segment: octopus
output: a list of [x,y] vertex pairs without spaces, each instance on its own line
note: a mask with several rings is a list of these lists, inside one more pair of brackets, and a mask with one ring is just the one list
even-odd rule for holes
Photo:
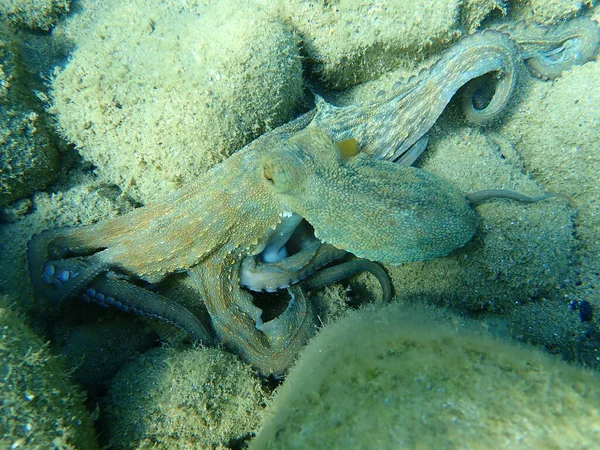
[[[536,76],[551,79],[573,64],[582,64],[594,57],[600,44],[600,31],[594,21],[580,17],[555,28],[521,25],[477,32],[464,38],[448,49],[434,66],[403,82],[370,104],[336,107],[317,97],[316,108],[293,121],[263,135],[185,187],[156,202],[102,223],[44,231],[29,241],[27,255],[33,286],[39,295],[58,302],[70,297],[175,324],[204,345],[220,343],[256,368],[262,375],[283,375],[316,329],[315,312],[305,292],[366,269],[381,282],[384,298],[391,298],[391,286],[384,270],[374,262],[401,264],[441,257],[465,245],[477,231],[478,215],[472,206],[490,197],[506,197],[521,201],[539,201],[503,190],[465,195],[448,182],[411,165],[427,146],[427,133],[453,97],[461,89],[463,110],[468,121],[479,124],[495,119],[506,108],[515,90],[523,60]],[[178,272],[189,275],[211,319],[208,327],[186,308],[152,290],[151,286]],[[267,321],[248,290],[272,291],[287,288],[290,297],[281,314]],[[322,269],[349,252],[360,259]]]

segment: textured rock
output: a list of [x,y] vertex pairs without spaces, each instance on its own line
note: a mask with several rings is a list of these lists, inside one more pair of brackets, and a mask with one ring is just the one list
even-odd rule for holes
[[251,447],[255,449],[281,449],[332,448],[349,449],[510,448],[530,449],[549,448],[574,449],[593,448],[598,439],[600,385],[598,375],[580,368],[572,367],[534,349],[494,339],[468,320],[445,316],[440,310],[395,303],[380,310],[369,308],[354,313],[323,330],[309,345],[278,391],[266,415],[267,419]]
[[[136,200],[145,201],[156,194],[168,192],[190,181],[266,130],[290,119],[303,96],[300,58],[294,37],[281,22],[251,3],[188,2],[185,8],[158,1],[131,0],[126,2],[115,1],[94,13],[95,20],[89,22],[87,32],[65,33],[66,37],[75,39],[77,47],[69,63],[53,80],[54,112],[65,138],[74,143],[85,159],[93,163],[101,180],[119,186]],[[76,27],[87,19],[75,16],[70,26]]]
[[574,279],[580,278],[571,292],[575,300],[585,299],[599,309],[600,303],[597,288],[600,268],[600,187],[597,180],[600,169],[598,146],[600,139],[600,114],[597,109],[600,102],[600,62],[591,62],[565,73],[553,83],[534,82],[530,86],[501,131],[513,144],[523,160],[525,166],[534,178],[547,187],[549,191],[560,192],[571,196],[577,209],[574,233],[579,242],[579,261],[578,274]]
[[348,0],[327,2],[295,0],[281,3],[279,13],[282,18],[292,25],[302,38],[303,48],[309,58],[307,65],[312,76],[333,89],[342,89],[377,77],[387,71],[399,68],[414,69],[427,58],[445,48],[465,31],[472,32],[490,12],[503,8],[504,2],[496,0],[474,1],[446,0],[435,2],[416,2],[408,0],[399,0],[391,2],[379,2]]
[[56,23],[61,15],[69,11],[71,0],[0,0],[0,20],[4,19],[14,26],[40,30],[48,30]]
[[47,186],[56,176],[58,157],[51,135],[46,126],[44,114],[39,101],[36,97],[30,75],[25,72],[20,56],[20,44],[13,32],[0,23],[0,207]]
[[581,13],[585,6],[589,6],[593,4],[595,0],[529,0],[528,2],[524,2],[527,8],[530,8],[532,19],[537,22],[550,25],[565,19],[571,18],[580,13]]
[[90,416],[83,404],[84,394],[71,383],[58,359],[51,355],[39,337],[32,332],[14,313],[0,307],[0,448],[27,448],[98,449]]
[[284,2],[280,14],[298,31],[303,43],[303,49],[309,56],[310,70],[315,78],[323,80],[330,88],[339,89],[346,88],[363,81],[373,79],[385,72],[402,65],[413,67],[415,56],[441,46],[445,46],[460,35],[460,0],[447,0],[435,3],[406,1],[377,3],[362,1],[342,0],[336,2],[300,1]]
[[154,448],[187,449],[207,448],[224,449],[231,442],[244,439],[251,432],[256,430],[262,414],[262,405],[266,398],[261,390],[259,380],[251,374],[251,370],[232,355],[216,349],[194,349],[182,352],[162,348],[147,353],[140,359],[123,369],[115,378],[110,389],[106,409],[111,448]]

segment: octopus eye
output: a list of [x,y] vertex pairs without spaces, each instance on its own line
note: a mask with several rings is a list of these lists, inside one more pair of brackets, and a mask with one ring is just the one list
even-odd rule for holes
[[293,164],[290,164],[289,158],[283,156],[277,160],[271,159],[263,162],[262,175],[268,184],[273,186],[274,190],[279,193],[283,193],[287,192],[297,184],[297,176],[295,168]]
[[274,180],[269,167],[265,167],[264,170],[263,175],[266,180],[271,184],[274,184]]

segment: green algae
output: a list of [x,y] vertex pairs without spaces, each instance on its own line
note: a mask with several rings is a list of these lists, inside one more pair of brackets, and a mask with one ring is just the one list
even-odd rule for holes
[[83,403],[85,396],[79,388],[72,384],[59,359],[51,354],[47,345],[13,312],[4,308],[0,308],[0,446],[4,448],[31,448],[90,449],[98,448],[90,416]]
[[57,176],[58,154],[46,122],[46,118],[41,103],[35,94],[36,85],[32,83],[33,77],[25,71],[21,57],[22,44],[18,36],[0,21],[0,196],[0,207],[5,206],[18,199],[31,194],[36,190],[45,188]]
[[249,367],[230,354],[218,349],[192,349],[185,351],[161,348],[149,352],[120,371],[111,384],[105,405],[106,422],[110,436],[110,446],[114,448],[152,448],[191,449],[204,448],[223,449],[236,442],[240,443],[258,428],[266,398],[258,378]]
[[60,17],[69,11],[71,0],[0,0],[0,21],[5,20],[13,26],[21,28],[46,31],[56,24]]

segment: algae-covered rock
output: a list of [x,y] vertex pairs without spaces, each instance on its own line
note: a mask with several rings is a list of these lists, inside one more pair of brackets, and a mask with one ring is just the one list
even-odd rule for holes
[[97,445],[89,413],[83,405],[84,394],[70,382],[60,362],[52,356],[39,337],[32,332],[14,313],[4,308],[0,308],[0,448],[23,448],[96,449]]
[[315,1],[294,0],[280,3],[279,15],[296,29],[303,42],[303,49],[309,57],[308,66],[314,77],[326,83],[329,88],[342,89],[377,77],[387,71],[401,67],[413,69],[427,57],[442,50],[465,31],[473,31],[490,12],[503,7],[503,2],[496,0],[475,1],[447,0],[432,2],[417,2],[410,0],[399,0],[388,2],[377,2],[357,0]]
[[217,349],[193,349],[183,352],[165,348],[160,348],[147,353],[143,357],[121,370],[115,378],[109,391],[106,412],[106,425],[109,431],[111,448],[119,449],[140,448],[196,449],[201,448],[226,448],[228,443],[240,442],[257,429],[266,397],[261,389],[260,382],[248,366],[232,355]]
[[[433,3],[427,2],[401,1],[378,3],[350,0],[329,2],[297,0],[281,4],[281,15],[289,21],[302,38],[304,51],[308,54],[311,72],[333,89],[346,88],[363,81],[375,78],[382,73],[398,66],[401,55],[409,54],[413,59],[418,52],[430,51],[433,46],[438,47],[446,45],[460,35],[460,0],[447,0]],[[410,64],[410,60],[403,63]]]
[[462,7],[462,22],[465,29],[468,33],[471,33],[477,29],[481,24],[491,13],[496,12],[505,15],[508,9],[507,1],[499,0],[464,0]]
[[51,135],[46,126],[43,110],[28,81],[31,77],[23,69],[20,54],[21,49],[18,40],[12,31],[5,27],[0,23],[0,208],[17,199],[47,186],[57,174],[58,156]]
[[0,0],[0,20],[5,20],[15,27],[26,27],[31,29],[46,30],[50,29],[58,20],[60,16],[69,11],[71,0]]
[[445,317],[440,310],[397,303],[382,309],[370,308],[352,313],[346,318],[324,329],[307,347],[281,387],[267,413],[268,418],[251,448],[294,449],[320,448],[345,449],[452,449],[516,448],[523,449],[593,449],[600,440],[600,378],[598,374],[568,365],[534,349],[492,338],[467,320]]
[[515,2],[511,2],[510,9],[514,9],[515,17],[523,20],[532,21],[548,25],[552,25],[580,14],[585,8],[594,4],[595,0],[520,0]]
[[[84,319],[77,312],[77,308],[73,307],[60,316],[52,328],[53,349],[57,353],[65,357],[65,363],[72,375],[73,380],[86,389],[90,395],[102,396],[106,388],[107,380],[111,379],[127,362],[156,345],[156,334],[152,333],[150,327],[145,328],[134,321],[130,315],[121,314],[117,315],[101,314],[106,311],[90,307],[84,314]],[[73,317],[78,318],[75,327]]]
[[530,86],[501,131],[514,145],[532,176],[546,186],[547,190],[567,194],[572,198],[577,211],[574,231],[579,243],[579,273],[574,299],[586,299],[596,308],[600,308],[600,297],[597,292],[598,278],[600,266],[600,185],[597,180],[600,169],[599,145],[600,139],[600,62],[595,61],[573,68],[552,83],[535,82]]
[[[146,200],[154,195],[172,190],[193,179],[265,131],[291,119],[303,96],[300,56],[295,38],[285,25],[252,3],[230,1],[186,2],[184,6],[170,2],[130,0],[109,2],[97,12],[84,33],[64,33],[70,38],[75,38],[77,47],[68,64],[53,80],[54,112],[64,136],[76,145],[83,157],[95,165],[101,181],[116,184],[137,200]],[[80,19],[75,15],[70,26],[77,27]]]

